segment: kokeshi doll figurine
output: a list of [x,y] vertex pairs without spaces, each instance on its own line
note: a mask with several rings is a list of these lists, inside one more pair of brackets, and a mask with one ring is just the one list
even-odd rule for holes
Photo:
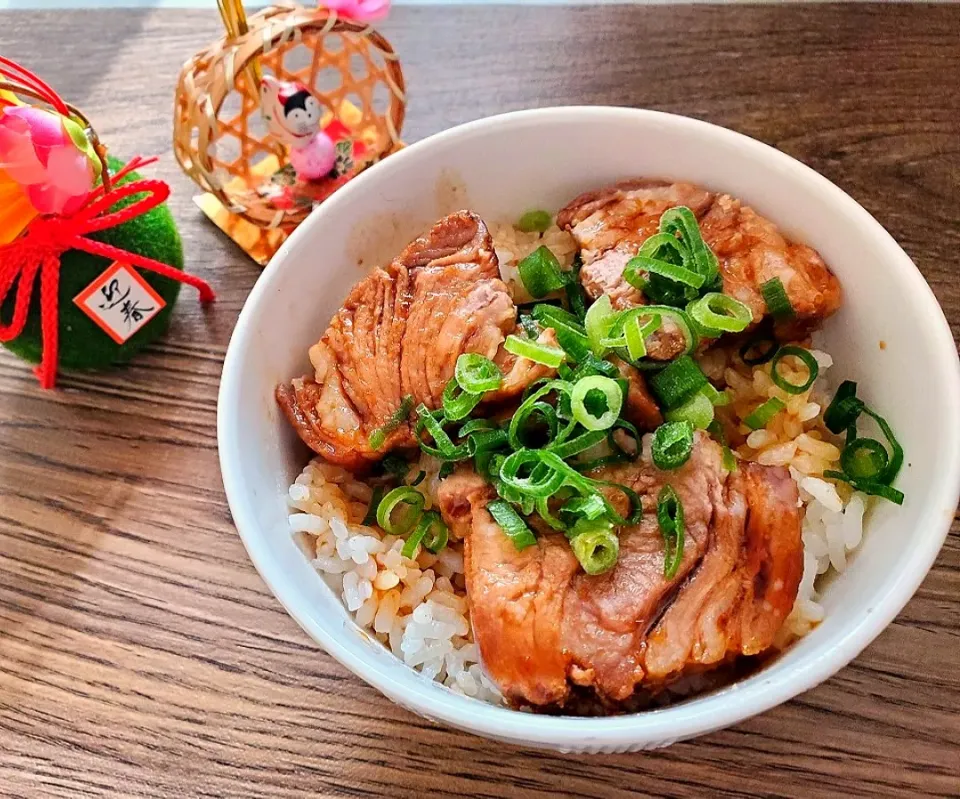
[[322,114],[322,105],[302,83],[281,81],[266,74],[261,80],[261,111],[271,135],[289,147],[289,159],[298,176],[306,180],[316,180],[330,173],[336,162],[336,152],[334,143],[330,137],[320,129]]

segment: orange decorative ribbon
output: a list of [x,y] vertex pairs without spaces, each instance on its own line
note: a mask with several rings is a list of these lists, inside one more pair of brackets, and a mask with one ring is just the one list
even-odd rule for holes
[[[122,224],[162,204],[170,194],[170,187],[160,180],[143,180],[117,185],[129,173],[156,160],[135,158],[116,174],[112,188],[104,194],[102,186],[90,192],[79,211],[67,216],[46,216],[37,218],[18,239],[0,248],[0,306],[4,303],[16,281],[13,319],[9,325],[0,325],[0,341],[9,342],[21,335],[26,323],[36,278],[39,273],[42,341],[42,362],[35,372],[43,388],[53,388],[56,380],[58,359],[59,301],[58,295],[60,256],[68,250],[75,249],[144,269],[195,287],[202,303],[208,303],[216,299],[213,290],[206,282],[161,262],[87,237],[90,233],[106,230]],[[139,194],[145,195],[119,211],[109,212],[118,201]]]

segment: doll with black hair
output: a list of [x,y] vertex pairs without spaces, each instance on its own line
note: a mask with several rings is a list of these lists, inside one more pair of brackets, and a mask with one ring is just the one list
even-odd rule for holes
[[302,83],[281,81],[271,76],[264,76],[261,83],[261,111],[271,134],[288,146],[290,162],[299,177],[306,180],[316,180],[329,174],[334,168],[336,161],[335,145],[331,138],[321,130],[322,107],[316,98]]

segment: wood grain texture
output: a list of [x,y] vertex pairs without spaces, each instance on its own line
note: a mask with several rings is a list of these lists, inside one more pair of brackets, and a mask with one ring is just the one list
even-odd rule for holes
[[[960,543],[956,528],[915,598],[882,636],[837,677],[783,706],[729,730],[656,753],[602,757],[556,756],[497,744],[432,726],[390,703],[319,650],[283,611],[255,573],[231,524],[216,464],[215,404],[220,365],[237,313],[260,271],[201,217],[169,151],[172,91],[180,63],[219,33],[216,13],[195,11],[0,12],[0,51],[35,69],[91,116],[116,155],[163,153],[157,173],[174,185],[172,208],[183,229],[190,269],[215,283],[220,302],[204,313],[185,289],[168,337],[128,368],[110,374],[63,377],[56,393],[41,392],[31,372],[7,353],[0,356],[0,792],[9,797],[145,796],[605,797],[634,795],[939,796],[960,794],[960,600]],[[708,119],[768,142],[819,170],[865,205],[914,257],[960,335],[960,10],[955,6],[852,6],[524,8],[399,8],[383,28],[402,56],[410,91],[407,141],[492,112],[553,104],[600,103],[651,107]]]

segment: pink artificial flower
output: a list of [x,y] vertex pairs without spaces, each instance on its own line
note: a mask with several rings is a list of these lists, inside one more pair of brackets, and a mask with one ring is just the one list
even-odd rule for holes
[[33,207],[41,214],[69,214],[77,211],[93,186],[98,173],[97,164],[85,136],[76,124],[55,113],[28,106],[19,106],[0,109],[0,167],[9,179],[21,185]]
[[390,7],[390,0],[321,0],[320,5],[336,12],[342,17],[362,22],[376,21],[386,17]]

